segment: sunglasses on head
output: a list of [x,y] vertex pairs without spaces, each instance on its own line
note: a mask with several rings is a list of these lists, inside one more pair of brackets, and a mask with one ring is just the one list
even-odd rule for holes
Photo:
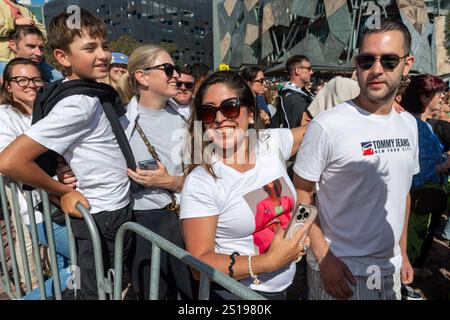
[[226,118],[230,119],[235,118],[239,116],[240,112],[241,103],[239,97],[235,97],[224,100],[218,107],[211,104],[207,104],[203,105],[199,108],[199,119],[205,124],[213,123],[216,118],[217,112],[220,111],[222,115]]
[[180,69],[179,67],[169,63],[166,63],[158,65],[152,67],[148,67],[142,70],[146,71],[155,70],[153,69],[163,70],[165,73],[167,77],[171,78],[173,75],[175,71],[179,74],[180,74]]
[[356,58],[356,63],[358,67],[364,70],[368,70],[372,68],[376,61],[376,60],[380,60],[381,66],[382,64],[383,69],[388,70],[392,70],[396,68],[399,64],[401,60],[407,57],[410,54],[408,53],[400,58],[398,55],[392,54],[380,55],[382,56],[378,58],[373,55],[365,54],[358,55]]
[[194,82],[181,81],[177,81],[177,83],[176,84],[178,88],[180,88],[184,85],[186,89],[191,90],[192,90],[194,86]]

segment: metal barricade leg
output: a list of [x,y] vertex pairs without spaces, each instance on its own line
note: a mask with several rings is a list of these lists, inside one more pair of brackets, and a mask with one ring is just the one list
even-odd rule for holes
[[94,220],[87,209],[79,203],[77,205],[77,209],[81,212],[90,232],[94,251],[95,266],[97,282],[98,294],[99,300],[106,300],[106,296],[105,289],[107,286],[107,280],[104,275],[104,267],[100,236],[96,226]]
[[210,290],[210,282],[206,274],[202,273],[201,273],[200,277],[199,294],[199,300],[209,300]]
[[36,222],[34,209],[33,205],[31,192],[26,192],[27,207],[30,220],[30,224],[32,243],[34,256],[34,260],[37,276],[41,300],[46,300],[45,288],[42,268],[41,262],[40,249],[38,240]]
[[75,294],[76,299],[76,290],[80,289],[80,270],[77,264],[77,258],[75,240],[72,229],[72,227],[69,215],[65,215],[65,221],[67,230],[67,234],[69,242],[70,258],[70,265],[71,277],[68,283],[68,288],[73,289]]
[[[9,295],[7,296],[11,296],[11,292],[9,275],[7,263],[6,258],[6,253],[5,251],[6,245],[3,239],[3,235],[1,233],[0,236],[0,264],[1,270],[0,287]],[[3,206],[3,201],[2,203],[2,208]]]
[[48,195],[45,191],[41,191],[41,200],[42,198],[44,212],[43,213],[47,236],[48,246],[50,253],[50,262],[54,288],[55,293],[55,297],[58,301],[62,299],[61,289],[61,285],[58,267],[56,255],[56,249],[54,237],[53,232],[52,220],[50,214],[50,210],[49,199]]
[[29,264],[25,242],[24,232],[23,228],[22,219],[20,215],[20,210],[18,198],[18,190],[17,186],[15,182],[11,182],[10,187],[12,195],[13,205],[13,212],[16,222],[16,233],[20,248],[20,253],[22,260],[24,271],[26,286],[27,287],[26,292],[28,293],[32,291],[31,274],[30,276]]
[[150,300],[158,300],[159,298],[159,286],[160,268],[161,250],[157,245],[153,244],[152,246],[151,261],[150,285],[150,292],[149,296]]
[[[0,195],[4,217],[6,224],[7,240],[10,247],[10,254],[12,262],[12,267],[15,290],[14,296],[17,298],[21,298],[21,289],[19,273],[16,255],[14,247],[14,243],[12,234],[11,225],[10,224],[11,220],[9,212],[7,205],[7,200],[5,188],[5,181],[3,176],[0,176]],[[6,274],[9,270],[5,270]]]

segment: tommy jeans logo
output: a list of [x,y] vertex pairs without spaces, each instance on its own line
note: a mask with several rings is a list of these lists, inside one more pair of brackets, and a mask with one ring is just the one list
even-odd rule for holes
[[363,156],[367,156],[374,155],[375,153],[375,151],[373,147],[372,142],[364,142],[362,143],[361,144],[362,149],[363,153]]
[[400,152],[410,151],[411,147],[409,139],[400,138],[398,139],[387,139],[377,140],[366,142],[362,142],[361,145],[363,156],[369,156],[377,154]]

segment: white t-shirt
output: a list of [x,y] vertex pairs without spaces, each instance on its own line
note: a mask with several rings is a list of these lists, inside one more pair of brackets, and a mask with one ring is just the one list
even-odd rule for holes
[[62,155],[78,179],[77,190],[87,198],[91,206],[91,213],[94,214],[103,211],[111,211],[120,209],[126,206],[130,202],[129,191],[130,183],[127,174],[127,165],[113,132],[110,124],[97,97],[91,97],[84,95],[73,95],[58,102],[47,116],[32,126],[25,134],[42,145]]
[[[298,154],[294,167],[295,173],[306,180],[318,182],[319,189],[317,193],[320,223],[326,240],[329,244],[333,253],[347,264],[354,275],[365,276],[373,274],[375,270],[380,270],[382,275],[390,275],[400,270],[402,262],[399,244],[404,225],[406,201],[414,174],[419,172],[418,151],[418,131],[415,119],[407,112],[398,113],[394,109],[387,115],[374,115],[365,111],[349,101],[322,113],[310,123]],[[308,260],[311,267],[316,268],[315,259],[309,251]],[[379,269],[368,268],[376,265]]]
[[[280,159],[280,151],[285,160],[289,159],[293,144],[293,137],[291,131],[287,129],[273,129],[261,134],[262,138],[258,145],[255,167],[247,172],[241,173],[224,164],[220,161],[215,161],[212,166],[219,179],[215,179],[202,167],[198,167],[189,174],[185,182],[181,197],[181,208],[180,219],[213,216],[219,215],[215,243],[215,252],[228,255],[236,251],[243,255],[257,254],[261,250],[258,243],[266,241],[264,246],[266,251],[267,243],[272,240],[262,239],[262,233],[256,234],[259,214],[271,214],[270,210],[258,213],[257,209],[262,203],[267,202],[267,193],[261,188],[274,181],[279,181],[282,188],[282,203],[288,203],[291,207],[284,207],[283,224],[290,216],[291,211],[287,212],[296,201],[296,194],[293,186]],[[262,284],[254,285],[251,278],[245,279],[241,282],[255,290],[266,292],[279,292],[287,288],[291,283],[295,273],[295,263],[274,272],[257,275]],[[271,232],[269,228],[265,228],[263,232]],[[266,138],[272,139],[269,144]]]
[[[2,152],[7,146],[21,135],[31,126],[31,115],[26,115],[16,111],[9,105],[0,105],[0,152]],[[18,192],[18,200],[21,217],[26,225],[30,224],[28,213],[26,200],[22,192]],[[34,206],[40,202],[40,196],[37,191],[33,191],[32,195]],[[43,221],[41,212],[35,210],[35,217],[37,225]],[[17,186],[21,189],[21,183]]]
[[171,99],[169,99],[168,102],[169,106],[175,110],[175,111],[181,115],[186,122],[188,121],[192,112],[192,108],[191,104],[183,105],[178,104],[173,98]]

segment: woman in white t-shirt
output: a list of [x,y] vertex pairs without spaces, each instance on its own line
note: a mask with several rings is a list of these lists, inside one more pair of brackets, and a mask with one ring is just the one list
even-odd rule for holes
[[[38,90],[45,84],[37,65],[33,62],[27,59],[21,58],[14,58],[6,65],[3,77],[4,81],[0,89],[0,97],[1,101],[0,112],[0,152],[4,150],[9,144],[30,128],[34,101]],[[68,272],[70,252],[66,226],[64,222],[60,223],[52,222],[57,258],[58,268],[60,272],[61,291],[65,289],[67,280],[71,274]],[[48,246],[48,239],[42,215],[42,213],[36,210],[35,215],[38,239],[43,245]],[[18,198],[20,214],[23,222],[30,228],[30,224],[25,197],[19,188]],[[23,298],[29,300],[36,300],[40,298],[40,291],[36,289]],[[53,296],[52,290],[53,286],[52,280],[45,283],[46,296],[49,297]],[[36,190],[32,194],[35,206],[40,202],[40,197]]]
[[[120,80],[118,89],[124,102],[128,100],[126,119],[123,123],[125,132],[130,144],[137,166],[136,170],[128,169],[129,177],[142,186],[142,189],[132,192],[133,210],[135,221],[180,247],[184,248],[178,217],[176,212],[179,202],[178,198],[184,181],[181,159],[174,156],[182,150],[186,121],[167,101],[178,93],[177,82],[181,74],[167,51],[154,45],[144,45],[134,50],[129,57],[128,71]],[[193,299],[193,280],[187,265],[166,252],[161,252],[159,300],[176,299],[179,295],[183,300]],[[151,242],[137,234],[131,268],[133,287],[141,299],[148,299],[150,290]],[[148,143],[152,146],[154,151],[148,147]]]
[[[283,163],[297,152],[304,132],[304,128],[257,131],[261,126],[260,120],[255,115],[255,100],[252,92],[243,78],[235,72],[228,71],[214,73],[203,82],[197,94],[189,126],[191,143],[189,145],[190,169],[182,191],[180,216],[183,234],[187,250],[199,259],[234,278],[270,299],[285,299],[286,289],[292,282],[295,272],[295,261],[304,254],[309,240],[305,235],[309,228],[309,224],[291,240],[284,238],[279,216],[272,213],[276,209],[271,207],[263,212],[274,216],[264,221],[264,227],[271,231],[270,247],[260,254],[254,235],[256,231],[258,204],[268,196],[263,186],[280,181],[280,197],[289,197],[294,204],[296,197],[295,189],[289,179]],[[232,299],[236,297],[217,285],[213,284],[210,299]]]

